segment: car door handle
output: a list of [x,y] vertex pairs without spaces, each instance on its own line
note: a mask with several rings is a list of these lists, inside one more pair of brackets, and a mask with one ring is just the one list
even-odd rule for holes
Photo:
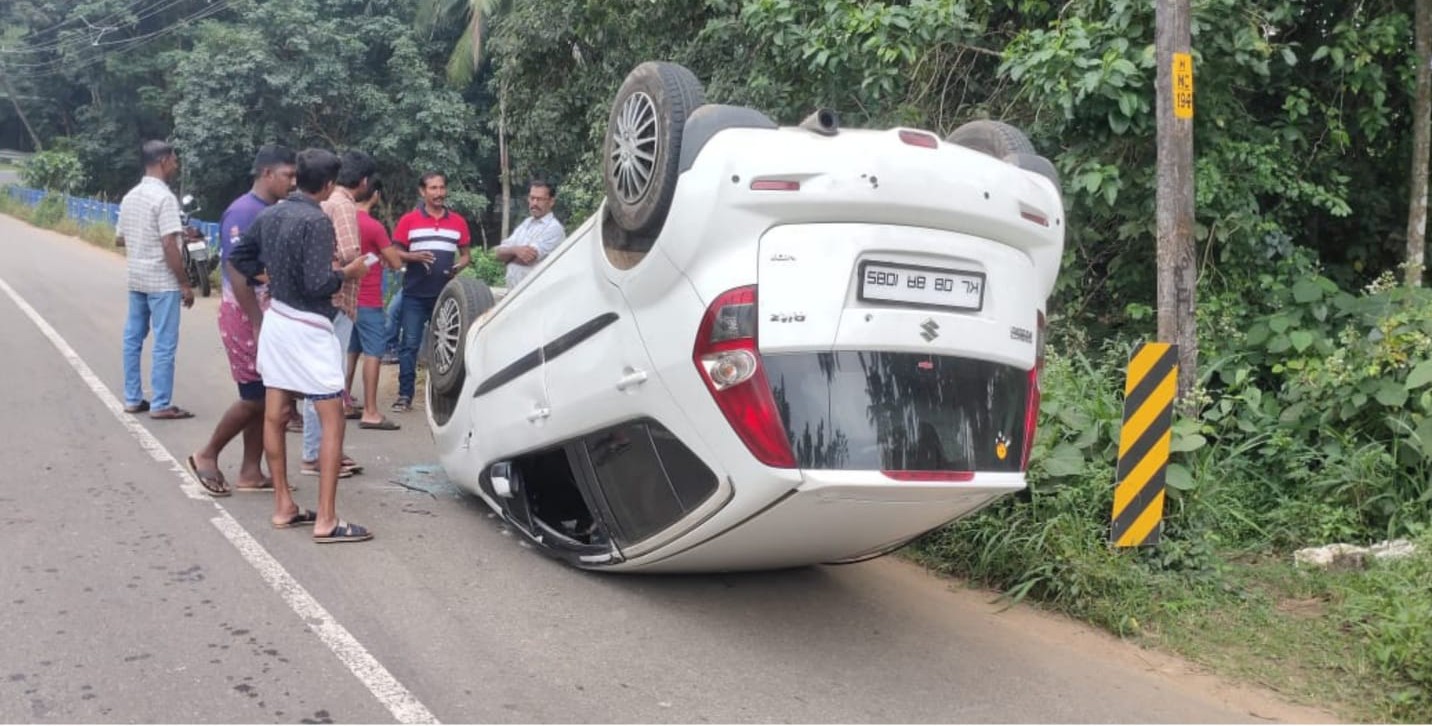
[[534,423],[550,416],[550,408],[541,406],[537,406],[532,412],[527,415],[526,419],[530,422]]
[[616,385],[617,390],[622,391],[629,389],[642,384],[648,380],[648,374],[643,370],[627,368],[623,376],[618,381]]

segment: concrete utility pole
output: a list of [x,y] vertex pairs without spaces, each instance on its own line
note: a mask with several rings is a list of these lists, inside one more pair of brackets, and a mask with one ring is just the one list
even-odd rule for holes
[[1190,50],[1190,0],[1158,0],[1156,10],[1157,101],[1157,185],[1158,337],[1160,341],[1177,345],[1179,353],[1179,394],[1186,394],[1197,380],[1196,293],[1196,264],[1192,234],[1194,218],[1193,161],[1193,71]]
[[1414,139],[1410,181],[1409,206],[1405,268],[1405,281],[1408,286],[1421,286],[1425,266],[1425,239],[1428,210],[1428,184],[1429,148],[1432,144],[1432,0],[1416,0],[1415,21],[1415,42],[1417,63],[1415,103],[1413,107]]

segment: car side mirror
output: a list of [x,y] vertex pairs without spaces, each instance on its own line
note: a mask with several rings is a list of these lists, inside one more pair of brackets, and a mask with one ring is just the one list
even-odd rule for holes
[[512,498],[514,494],[511,480],[512,476],[511,464],[507,462],[500,462],[492,465],[488,471],[495,495],[505,498]]

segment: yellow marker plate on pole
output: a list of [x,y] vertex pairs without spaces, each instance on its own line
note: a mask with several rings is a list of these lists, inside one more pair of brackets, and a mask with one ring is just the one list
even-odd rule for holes
[[1172,60],[1172,92],[1174,116],[1178,119],[1192,119],[1194,114],[1193,58],[1189,53],[1173,53]]
[[1172,407],[1177,391],[1178,369],[1177,347],[1167,343],[1145,343],[1135,352],[1128,366],[1110,538],[1117,547],[1153,545],[1159,541],[1164,500],[1166,470],[1170,452]]

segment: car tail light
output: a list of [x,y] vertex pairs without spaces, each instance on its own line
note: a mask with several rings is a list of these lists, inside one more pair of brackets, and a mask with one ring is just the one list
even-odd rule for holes
[[1037,212],[1026,210],[1021,210],[1021,217],[1026,220],[1045,227],[1049,227],[1049,222],[1047,216]]
[[763,191],[800,191],[800,181],[773,179],[758,179],[752,181],[750,185],[750,190]]
[[936,137],[930,134],[922,132],[909,130],[902,130],[897,133],[901,141],[906,144],[920,147],[933,149],[938,148],[939,141]]
[[762,464],[780,468],[796,468],[796,462],[758,352],[757,341],[756,288],[751,286],[731,290],[717,297],[706,312],[698,332],[693,354],[694,362],[718,406],[745,445]]
[[1046,332],[1046,319],[1043,311],[1039,311],[1037,315],[1036,348],[1036,365],[1028,372],[1028,388],[1025,417],[1024,440],[1021,467],[1021,471],[1027,471],[1029,460],[1037,429],[1041,395],[1039,379],[1044,363],[1044,351]]
[[972,481],[974,477],[974,472],[964,471],[930,471],[908,470],[886,470],[881,473],[895,481],[910,482],[963,482]]

